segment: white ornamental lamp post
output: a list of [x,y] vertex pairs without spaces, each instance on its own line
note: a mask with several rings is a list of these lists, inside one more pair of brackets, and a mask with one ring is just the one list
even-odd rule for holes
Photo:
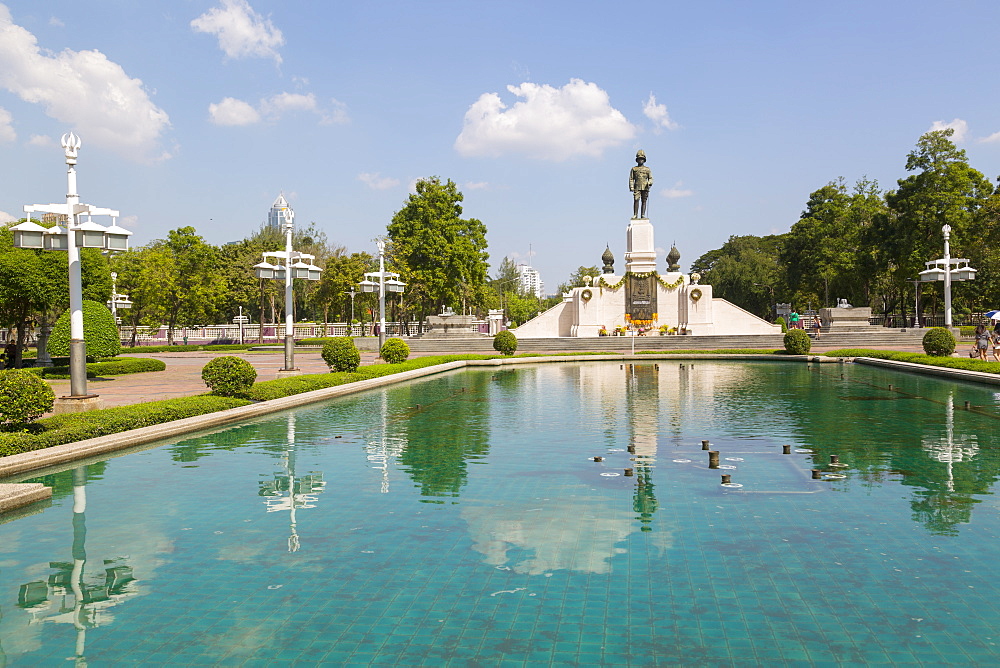
[[[123,251],[128,249],[128,237],[133,233],[112,223],[108,228],[90,220],[92,216],[110,216],[115,220],[119,215],[118,211],[80,203],[76,180],[76,165],[78,152],[83,142],[71,131],[61,137],[67,168],[67,192],[65,204],[46,204],[26,205],[22,208],[28,215],[28,221],[12,227],[15,247],[31,249],[62,250],[68,253],[68,269],[70,324],[70,396],[60,398],[57,411],[66,412],[93,408],[99,406],[98,395],[88,394],[86,379],[86,346],[84,340],[80,248],[96,248],[102,250]],[[30,214],[35,212],[56,214],[67,217],[67,228],[56,225],[48,229],[30,221]],[[87,222],[80,222],[81,215],[87,215]]]
[[353,336],[353,323],[355,310],[354,309],[354,300],[357,293],[353,286],[351,290],[344,293],[350,296],[351,300],[351,314],[350,319],[347,330],[349,336]]
[[116,283],[118,274],[115,272],[111,272],[112,284],[112,292],[111,299],[108,303],[109,308],[117,324],[119,324],[118,309],[127,309],[131,308],[133,304],[128,295],[117,293]]
[[[289,207],[282,209],[283,225],[286,235],[286,247],[284,251],[263,253],[264,261],[254,266],[257,278],[280,280],[285,281],[285,311],[286,319],[284,343],[285,365],[281,372],[294,372],[294,323],[292,286],[294,278],[319,281],[322,269],[312,263],[314,255],[294,251],[292,247],[292,235],[294,228],[294,211]],[[285,259],[284,266],[268,263],[268,258]]]
[[359,285],[362,291],[367,293],[378,292],[379,296],[379,351],[385,343],[385,332],[386,328],[385,315],[385,292],[403,293],[406,284],[399,280],[399,273],[385,272],[384,263],[385,240],[377,237],[376,242],[379,253],[379,272],[369,272],[364,274],[365,278]]
[[944,242],[944,258],[926,262],[927,269],[919,273],[920,280],[926,282],[942,280],[944,284],[945,310],[945,328],[952,328],[952,303],[951,286],[954,281],[962,282],[975,279],[977,271],[969,265],[970,260],[963,258],[950,258],[950,240],[951,227],[947,224],[942,227]]

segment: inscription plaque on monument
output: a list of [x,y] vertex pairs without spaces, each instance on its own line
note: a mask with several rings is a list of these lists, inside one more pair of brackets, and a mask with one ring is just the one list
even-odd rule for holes
[[654,275],[639,277],[632,275],[628,275],[626,281],[626,320],[637,326],[645,326],[650,325],[657,319],[657,300],[656,279]]

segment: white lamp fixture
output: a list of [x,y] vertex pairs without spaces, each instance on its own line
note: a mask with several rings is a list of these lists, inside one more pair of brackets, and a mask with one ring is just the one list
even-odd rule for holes
[[45,249],[44,236],[48,229],[30,220],[11,227],[14,234],[14,246],[19,248],[30,249]]
[[90,248],[103,249],[107,248],[105,237],[106,228],[100,224],[89,221],[77,225],[74,231],[74,243],[79,248]]
[[128,251],[128,237],[134,233],[117,225],[117,223],[113,218],[112,225],[104,229],[105,237],[105,246],[107,250],[116,251]]
[[278,266],[271,264],[265,260],[253,266],[257,279],[271,279],[275,278],[275,272]]
[[45,250],[54,250],[67,251],[69,244],[69,236],[67,230],[58,224],[45,230],[44,238]]

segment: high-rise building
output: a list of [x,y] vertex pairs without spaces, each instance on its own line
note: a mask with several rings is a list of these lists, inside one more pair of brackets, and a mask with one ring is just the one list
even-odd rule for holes
[[281,229],[284,225],[286,221],[287,212],[291,210],[289,203],[285,199],[281,193],[274,202],[268,214],[268,227],[277,228]]
[[521,263],[517,268],[520,289],[528,294],[532,294],[541,299],[544,297],[544,285],[541,279],[538,271],[529,266]]

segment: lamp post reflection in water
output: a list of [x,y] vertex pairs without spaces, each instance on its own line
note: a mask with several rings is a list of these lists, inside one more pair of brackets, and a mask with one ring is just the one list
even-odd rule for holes
[[321,472],[313,471],[299,478],[296,469],[296,434],[295,415],[289,413],[286,432],[287,446],[282,456],[283,474],[274,475],[272,480],[261,482],[259,494],[265,497],[266,512],[288,511],[290,532],[287,543],[288,552],[297,552],[300,548],[300,540],[297,530],[297,509],[315,508],[318,499],[316,495],[324,490],[325,486]]
[[979,452],[979,448],[975,434],[959,435],[956,443],[954,393],[950,391],[945,406],[945,426],[944,435],[935,439],[925,438],[922,442],[922,447],[932,459],[946,465],[946,472],[943,488],[938,485],[936,493],[931,487],[914,502],[914,509],[919,513],[927,515],[926,525],[934,532],[952,532],[956,524],[970,522],[972,509],[975,502],[972,497],[975,491],[975,481],[967,476],[960,479],[960,490],[956,491],[955,478],[955,464],[970,463]]
[[[50,567],[56,570],[46,580],[26,583],[20,586],[18,605],[32,616],[30,624],[46,622],[71,623],[76,631],[74,656],[69,658],[78,666],[86,666],[86,631],[112,621],[111,615],[102,616],[102,612],[136,595],[132,568],[121,558],[104,560],[104,580],[87,584],[85,570],[87,561],[86,542],[86,496],[87,466],[79,466],[72,471],[73,489],[73,537],[71,549],[72,562],[49,562]],[[59,604],[55,607],[50,598],[58,599]],[[72,606],[67,600],[72,595]]]
[[400,455],[403,447],[399,444],[393,444],[388,437],[387,431],[388,427],[388,406],[387,395],[383,392],[381,396],[381,428],[379,438],[374,442],[369,441],[366,447],[368,461],[372,463],[372,468],[381,472],[380,493],[389,493],[389,463]]

